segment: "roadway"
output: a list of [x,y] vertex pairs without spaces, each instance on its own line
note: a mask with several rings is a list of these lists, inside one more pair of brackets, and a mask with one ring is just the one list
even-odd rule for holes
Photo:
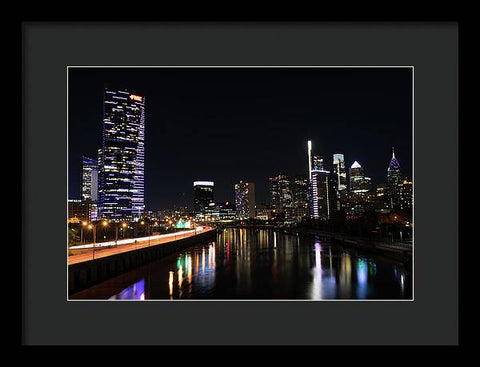
[[199,229],[179,232],[172,234],[161,235],[146,237],[129,239],[127,244],[120,244],[116,246],[112,246],[113,241],[101,243],[78,246],[73,246],[68,249],[72,254],[68,256],[68,265],[79,263],[131,251],[137,250],[142,248],[154,246],[194,236],[203,233],[210,231],[214,228],[204,226]]

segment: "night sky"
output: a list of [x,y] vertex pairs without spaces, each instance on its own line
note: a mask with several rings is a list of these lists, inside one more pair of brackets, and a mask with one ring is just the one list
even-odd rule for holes
[[356,159],[363,166],[366,176],[371,177],[374,185],[384,181],[393,145],[404,175],[412,177],[412,77],[410,68],[342,68],[121,68],[69,68],[69,198],[80,198],[81,156],[85,155],[94,158],[101,143],[103,90],[105,86],[120,89],[127,88],[130,92],[145,96],[145,193],[147,210],[162,210],[178,205],[192,206],[194,180],[211,180],[215,182],[215,201],[233,201],[233,184],[241,179],[256,183],[256,204],[268,202],[268,177],[284,172],[291,175],[308,173],[307,140],[312,140],[314,154],[323,156],[327,169],[332,169],[332,154],[344,152],[347,170]]

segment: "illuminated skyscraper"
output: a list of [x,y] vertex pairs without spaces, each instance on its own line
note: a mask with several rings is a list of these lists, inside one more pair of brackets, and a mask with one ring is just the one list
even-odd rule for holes
[[336,189],[335,187],[329,171],[322,169],[313,168],[311,174],[312,177],[311,182],[311,195],[310,214],[312,219],[329,220],[336,209],[335,204],[336,200],[335,193]]
[[292,193],[290,185],[290,179],[288,175],[284,173],[281,173],[276,176],[269,179],[270,205],[276,209],[287,209],[292,208],[293,201],[292,200]]
[[401,173],[400,164],[395,156],[394,149],[392,146],[392,157],[390,161],[389,165],[387,169],[387,186],[388,194],[390,201],[390,205],[392,208],[398,205],[399,201],[399,197],[398,188],[399,184],[402,182],[401,177]]
[[214,181],[195,181],[193,184],[194,208],[194,213],[197,215],[204,215],[205,211],[209,204],[214,202]]
[[413,206],[413,182],[406,179],[403,180],[403,181],[398,184],[398,202],[397,204],[399,209],[404,210],[411,210]]
[[334,154],[333,157],[333,171],[334,177],[333,177],[337,186],[337,190],[342,191],[346,189],[347,188],[346,181],[346,175],[345,164],[344,155],[342,154]]
[[144,161],[145,117],[145,97],[137,95],[125,90],[110,90],[106,88],[104,92],[102,147],[99,151],[99,179],[98,206],[100,218],[115,219],[138,219],[143,213],[145,209],[144,190]]
[[97,160],[83,156],[82,159],[82,167],[81,188],[82,200],[90,199],[94,202],[98,201],[97,200],[98,188],[98,164]]
[[315,170],[323,170],[324,168],[324,164],[323,157],[317,155],[313,155],[312,160],[312,171]]
[[308,140],[307,145],[308,164],[308,174],[309,182],[311,179],[311,172],[312,168],[311,163],[312,165],[312,159],[311,155],[312,151],[312,144],[311,140]]
[[295,215],[299,221],[303,218],[308,217],[309,211],[308,212],[309,202],[309,178],[305,175],[295,175],[293,182],[293,205],[295,209]]
[[255,217],[255,187],[254,183],[241,181],[235,185],[235,205],[237,217],[240,219],[247,219]]
[[370,191],[371,187],[371,180],[369,177],[365,177],[363,168],[356,160],[350,168],[350,191],[354,193],[362,193]]

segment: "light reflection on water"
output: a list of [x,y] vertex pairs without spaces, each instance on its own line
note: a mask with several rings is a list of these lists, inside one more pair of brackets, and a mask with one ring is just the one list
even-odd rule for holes
[[[102,298],[115,299],[313,299],[411,299],[411,274],[399,264],[388,260],[375,258],[335,244],[329,243],[319,237],[309,237],[287,234],[271,230],[249,229],[227,229],[218,234],[216,241],[195,246],[179,253],[154,262],[115,279],[116,285],[128,280],[123,289],[112,296],[107,294]],[[103,283],[92,288],[95,295],[102,294],[102,285],[105,292],[111,292],[112,287]],[[138,279],[132,284],[131,278]]]
[[144,300],[145,298],[145,279],[143,278],[131,285],[126,288],[119,293],[114,295],[109,298],[111,300]]

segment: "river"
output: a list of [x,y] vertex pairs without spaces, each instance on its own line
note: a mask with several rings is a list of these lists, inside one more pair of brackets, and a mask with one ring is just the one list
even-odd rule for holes
[[412,299],[412,274],[402,264],[387,258],[361,252],[318,237],[289,234],[270,229],[235,229],[231,228],[218,233],[215,241],[202,243],[101,283],[71,296],[70,299],[143,300],[337,300],[377,299],[382,300]]

